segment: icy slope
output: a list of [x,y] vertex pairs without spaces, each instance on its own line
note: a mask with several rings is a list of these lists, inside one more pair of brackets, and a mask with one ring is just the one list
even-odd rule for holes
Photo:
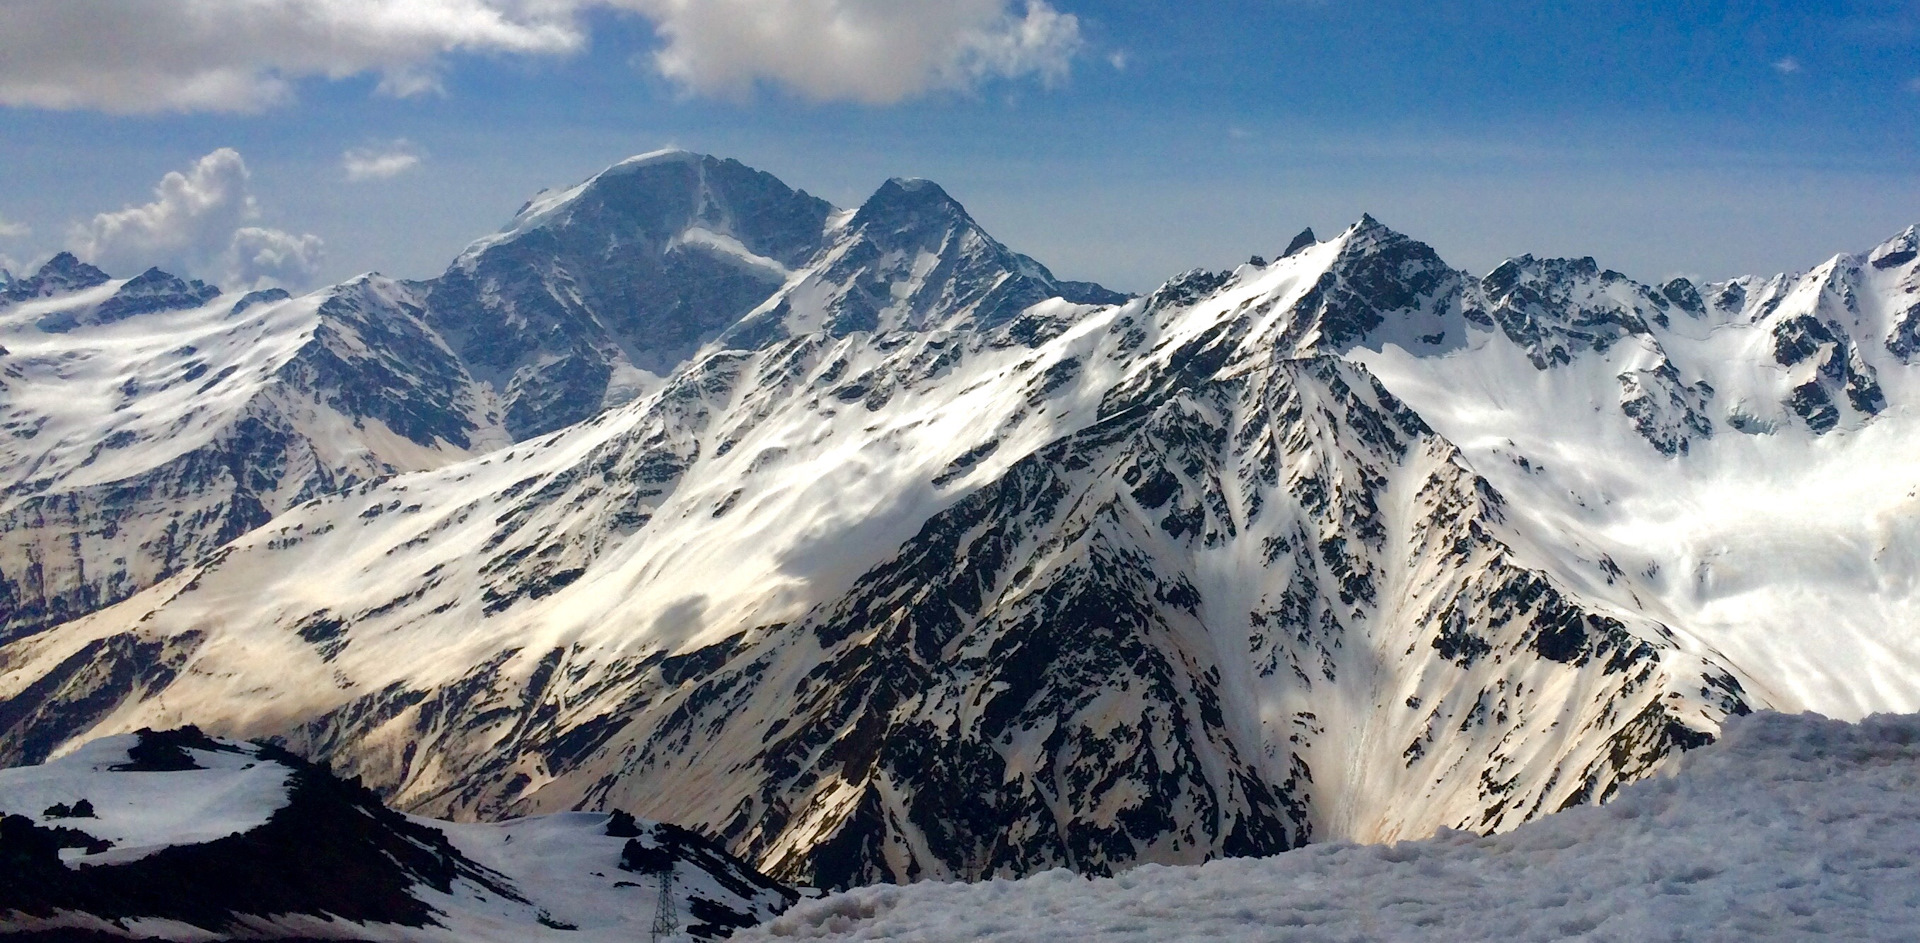
[[[650,395],[568,430],[446,468],[355,488],[294,510],[136,600],[6,648],[0,751],[29,762],[84,734],[192,719],[231,733],[272,734],[367,778],[407,808],[470,816],[620,804],[704,829],[776,873],[827,883],[1033,871],[1060,864],[1092,871],[1280,850],[1311,839],[1421,836],[1442,825],[1498,830],[1569,804],[1603,798],[1747,707],[1734,667],[1655,620],[1583,593],[1577,574],[1515,521],[1516,510],[1456,449],[1342,352],[1388,337],[1440,356],[1456,350],[1478,288],[1422,246],[1367,219],[1338,238],[1236,273],[1193,273],[1119,307],[1044,302],[992,327],[798,333],[755,350],[711,348]],[[908,268],[892,275],[905,298],[924,282]]]
[[1693,648],[1716,651],[1738,667],[1751,694],[1772,706],[1854,718],[1875,710],[1920,710],[1920,602],[1914,579],[1919,575],[1920,381],[1909,336],[1920,319],[1920,270],[1911,229],[1870,252],[1837,257],[1805,274],[1694,287],[1681,281],[1656,290],[1598,270],[1591,260],[1510,261],[1470,290],[1462,348],[1438,357],[1416,348],[1379,343],[1350,353],[1464,452],[1474,468],[1512,502],[1515,524],[1560,559],[1562,572],[1587,594],[1669,625]]
[[0,639],[26,634],[127,597],[295,504],[354,482],[441,464],[504,439],[486,414],[488,399],[421,321],[418,301],[407,287],[373,276],[294,300],[282,292],[234,296],[153,271],[132,280],[113,281],[89,267],[77,277],[64,256],[51,262],[0,308],[0,462]]
[[1262,860],[1217,861],[1198,867],[1144,867],[1117,878],[1090,880],[1064,871],[970,885],[933,883],[862,888],[801,905],[737,939],[972,941],[1416,941],[1688,941],[1911,940],[1920,921],[1920,828],[1911,812],[1911,797],[1920,785],[1920,719],[1880,715],[1853,726],[1814,716],[1758,715],[1729,723],[1725,740],[1680,759],[1672,775],[1635,783],[1604,808],[1575,808],[1491,838],[1456,832],[1386,846],[1321,845]]
[[663,874],[669,874],[674,922],[694,939],[716,939],[779,913],[797,896],[682,829],[616,814],[576,813],[474,826],[408,818],[381,807],[371,793],[273,747],[214,740],[190,728],[102,739],[47,765],[0,771],[0,932],[55,935],[58,930],[92,930],[104,937],[175,940],[309,938],[409,941],[632,940],[650,932]]

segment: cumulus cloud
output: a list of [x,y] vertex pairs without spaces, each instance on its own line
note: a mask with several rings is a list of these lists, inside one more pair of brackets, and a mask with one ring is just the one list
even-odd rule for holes
[[16,239],[23,238],[31,234],[31,228],[24,224],[10,221],[0,216],[0,239]]
[[573,0],[167,0],[9,0],[0,6],[0,104],[59,109],[87,108],[116,112],[199,111],[255,111],[289,100],[292,80],[315,75],[336,79],[362,74],[380,75],[382,91],[400,96],[418,94],[438,88],[437,65],[446,53],[461,51],[545,55],[570,53],[584,44]]
[[1030,0],[1017,12],[1004,0],[624,0],[654,20],[664,46],[652,58],[660,73],[695,93],[742,97],[762,82],[783,86],[809,99],[888,104],[937,88],[965,88],[989,79],[1035,75],[1048,82],[1062,77],[1084,45],[1076,16],[1060,12],[1041,0]]
[[404,138],[377,145],[351,149],[342,154],[342,165],[348,180],[354,182],[391,179],[416,167],[424,160],[424,152]]
[[318,277],[324,247],[321,238],[310,234],[297,236],[280,230],[255,227],[243,227],[233,233],[223,260],[226,264],[229,286],[252,288],[268,285],[304,286],[310,284]]
[[1784,75],[1794,74],[1802,71],[1802,65],[1796,57],[1788,56],[1772,63],[1772,67],[1778,72]]
[[378,92],[401,97],[439,92],[445,58],[455,52],[557,57],[579,51],[588,43],[587,13],[597,9],[634,12],[653,21],[662,46],[650,59],[660,73],[694,94],[745,95],[762,83],[785,87],[806,98],[888,104],[937,88],[966,88],[987,80],[1033,76],[1045,82],[1061,78],[1084,45],[1077,18],[1038,0],[407,0],[8,0],[0,5],[0,105],[131,113],[177,111],[256,111],[288,102],[298,79],[378,75]]
[[69,245],[78,255],[114,274],[133,274],[155,265],[175,272],[219,279],[228,289],[249,289],[269,284],[306,285],[317,275],[324,248],[318,236],[298,235],[251,225],[260,213],[249,188],[250,174],[239,152],[224,147],[199,159],[186,172],[168,172],[156,188],[154,202],[96,215],[90,223],[75,228]]

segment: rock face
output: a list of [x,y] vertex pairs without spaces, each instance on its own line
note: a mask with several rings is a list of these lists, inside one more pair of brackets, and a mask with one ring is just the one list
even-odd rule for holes
[[[1648,287],[1586,260],[1516,259],[1477,279],[1370,217],[1323,243],[1304,233],[1278,261],[1179,276],[1141,299],[1065,282],[989,238],[945,192],[925,181],[890,181],[856,212],[836,213],[732,164],[654,154],[530,206],[511,229],[473,248],[441,284],[381,283],[239,311],[312,310],[286,360],[314,401],[439,467],[325,487],[126,601],[0,648],[0,757],[31,762],[92,733],[193,721],[225,735],[268,736],[361,777],[400,808],[461,818],[615,806],[692,827],[777,876],[827,885],[1175,862],[1276,851],[1314,840],[1420,837],[1442,826],[1490,832],[1613,793],[1758,706],[1847,714],[1920,708],[1920,643],[1898,630],[1920,614],[1903,573],[1920,546],[1908,506],[1920,457],[1905,408],[1920,392],[1904,359],[1920,265],[1894,242],[1798,276]],[[716,312],[682,275],[729,259],[743,275],[724,284],[741,307],[645,348],[587,287],[631,266],[668,272],[660,303]],[[496,357],[436,305],[464,277],[476,304],[535,335]],[[698,194],[619,214],[609,194],[647,179],[646,193]],[[639,260],[593,269],[609,244]]]
[[543,194],[527,205],[506,231],[471,246],[425,294],[430,321],[474,371],[501,394],[504,424],[515,439],[537,436],[586,419],[637,394],[638,372],[661,377],[775,292],[795,269],[807,263],[821,247],[833,206],[737,162],[683,152],[663,152],[627,160],[563,194]]

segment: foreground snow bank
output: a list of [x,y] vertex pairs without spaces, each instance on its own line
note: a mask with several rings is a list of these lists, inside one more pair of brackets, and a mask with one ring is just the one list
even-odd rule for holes
[[803,904],[737,940],[779,937],[936,941],[1348,941],[1619,940],[1732,941],[1832,939],[1906,941],[1920,938],[1920,716],[1875,716],[1855,725],[1811,715],[1758,714],[1729,722],[1723,741],[1685,756],[1671,775],[1635,784],[1605,807],[1572,809],[1491,838],[1449,831],[1427,840],[1377,846],[1322,844],[1270,858],[1219,861],[1196,867],[1145,866],[1115,878],[1088,880],[1060,870],[1022,880],[862,888]]

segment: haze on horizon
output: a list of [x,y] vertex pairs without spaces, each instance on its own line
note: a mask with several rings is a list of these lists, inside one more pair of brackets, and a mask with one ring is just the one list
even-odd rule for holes
[[1186,268],[1224,266],[1278,250],[1304,225],[1332,232],[1366,213],[1433,245],[1452,264],[1483,272],[1512,254],[1587,255],[1643,281],[1805,269],[1838,251],[1862,251],[1920,218],[1920,3],[1886,0],[1810,6],[1748,2],[1557,4],[1245,0],[1178,9],[1132,0],[434,0],[285,0],[267,5],[239,0],[15,0],[0,11],[0,267],[18,269],[68,248],[125,276],[153,263],[217,281],[310,287],[370,269],[425,278],[542,188],[567,186],[628,155],[673,145],[736,158],[846,207],[893,175],[937,179],[995,235],[1067,276],[1139,292]]

